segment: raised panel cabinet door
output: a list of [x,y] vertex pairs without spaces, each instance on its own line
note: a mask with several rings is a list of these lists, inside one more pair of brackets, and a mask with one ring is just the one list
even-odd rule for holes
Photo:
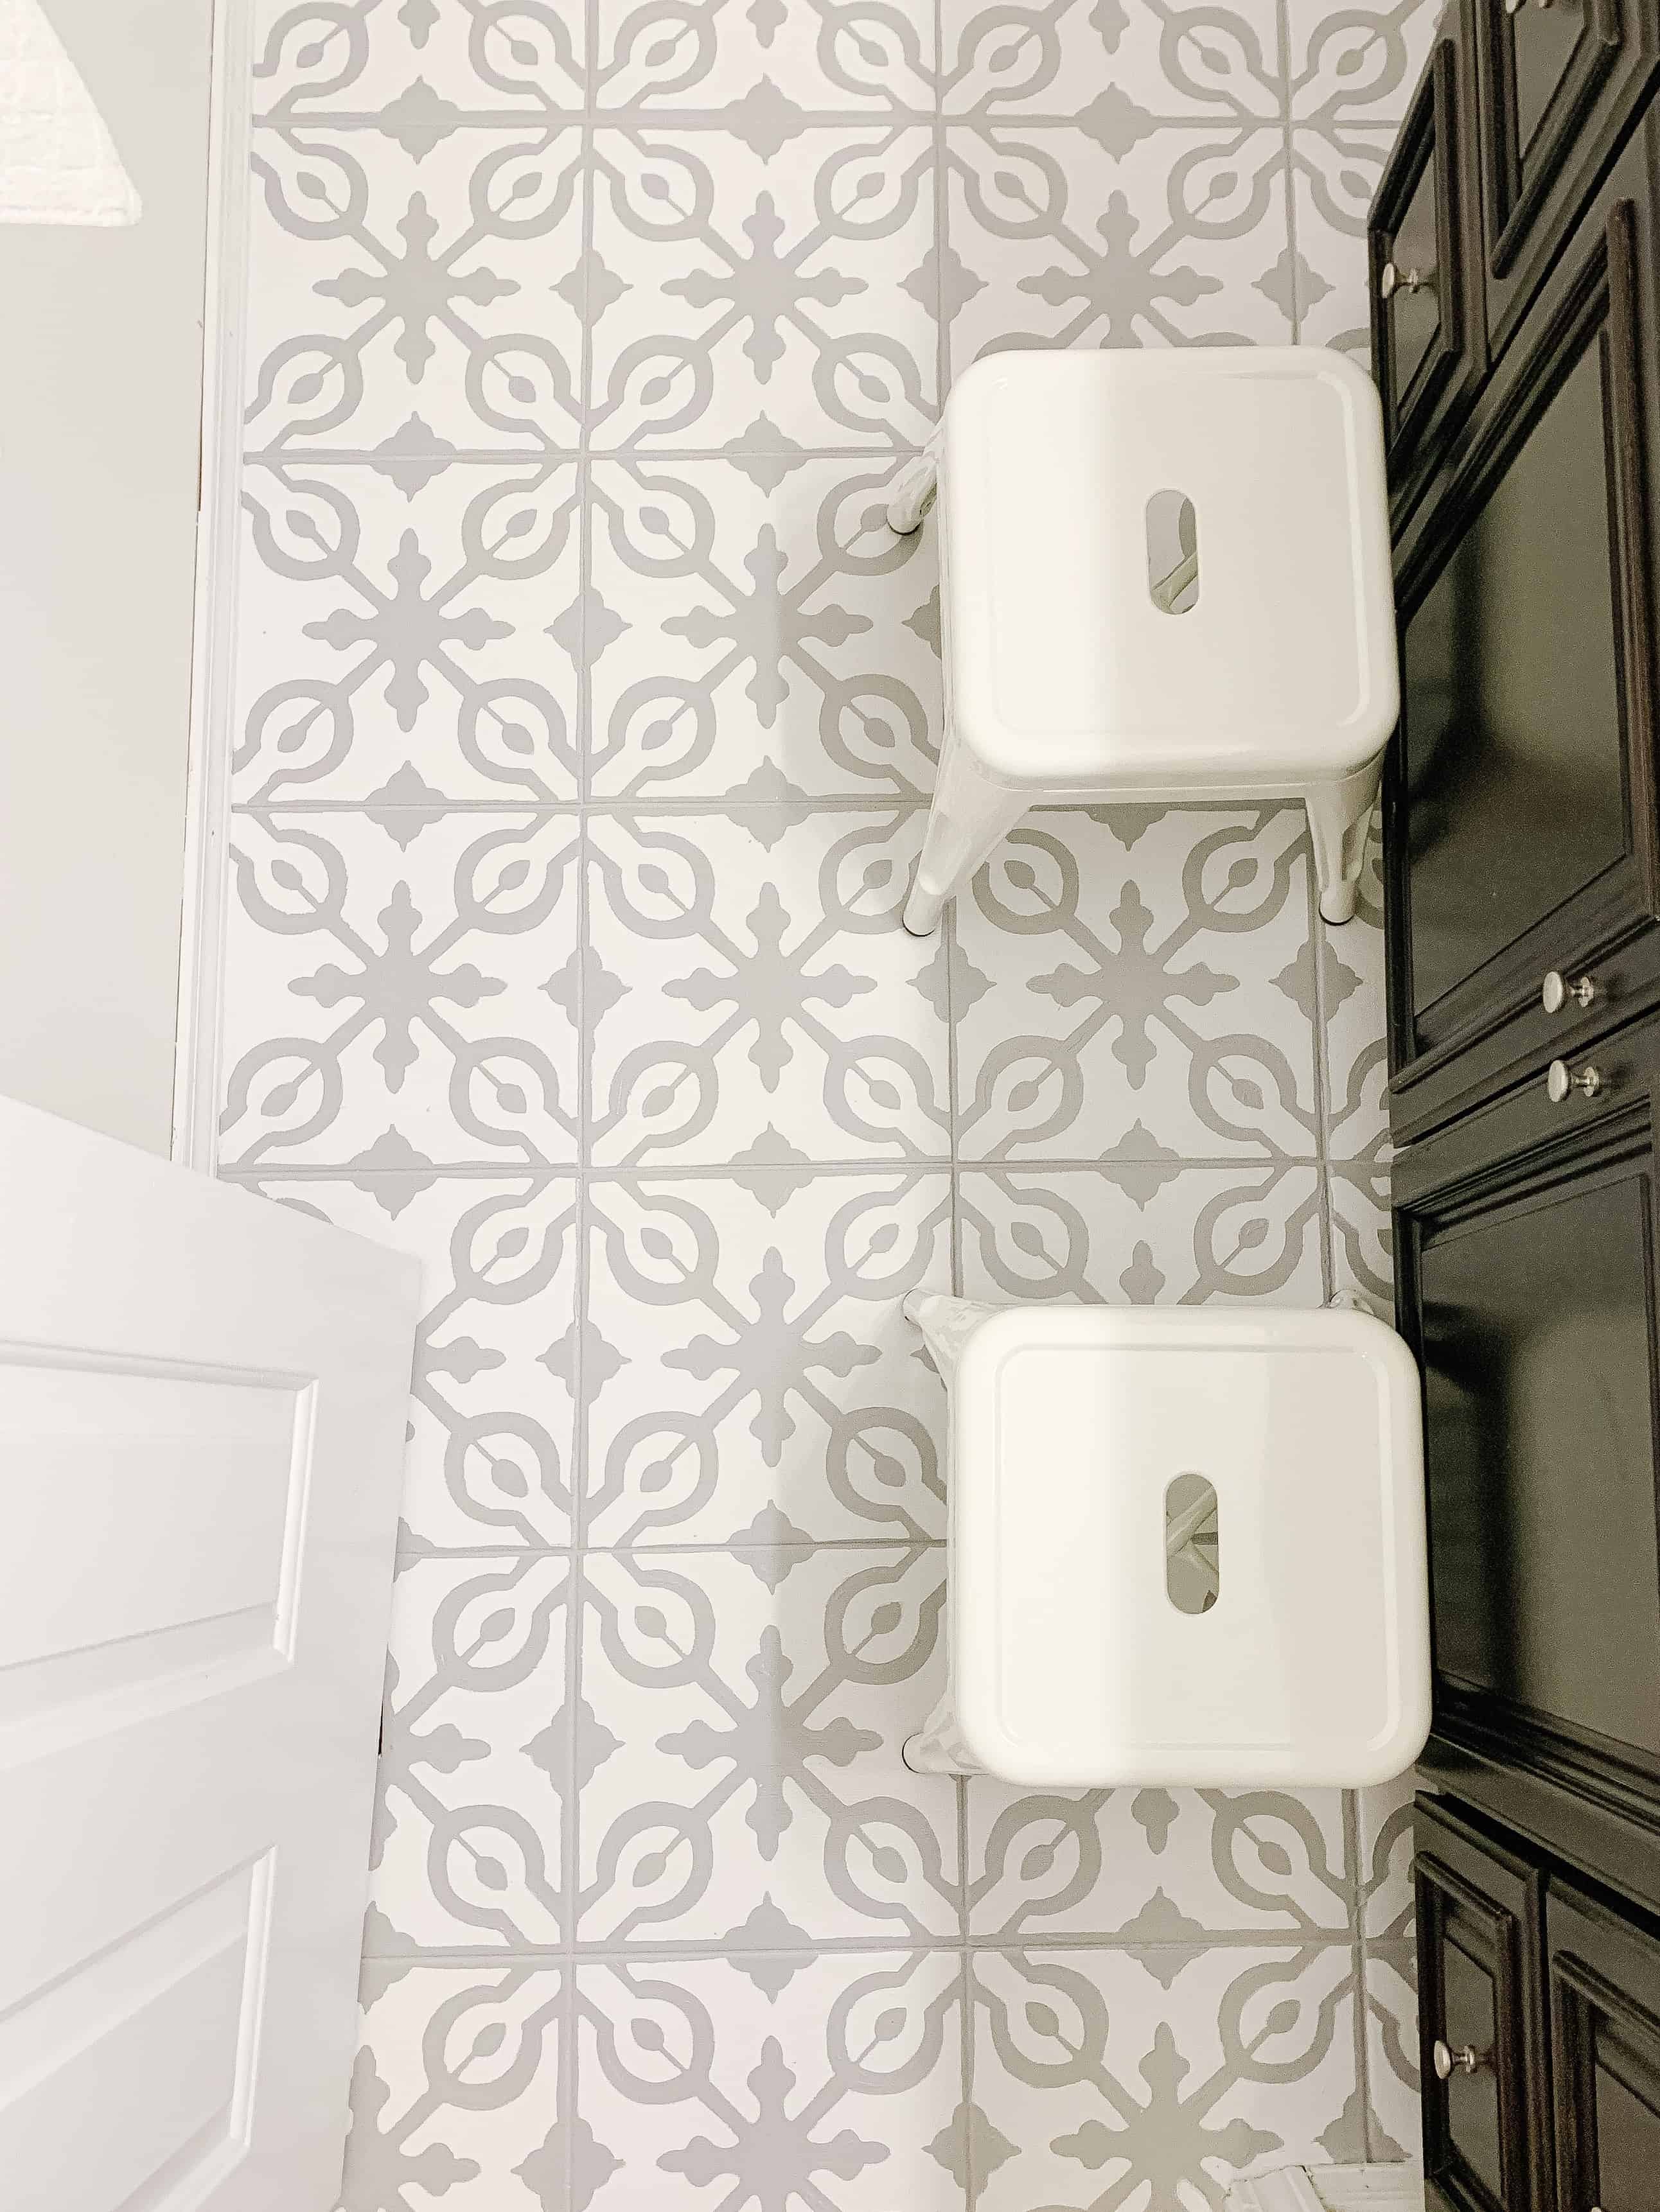
[[1651,1018],[1599,1042],[1590,1057],[1566,1064],[1567,1086],[1547,1077],[1404,1151],[1394,1166],[1399,1324],[1422,1367],[1435,1712],[1425,1765],[1486,1808],[1602,1865],[1610,1879],[1660,1897],[1660,1524],[1657,1521],[1657,1310],[1655,1101],[1660,1087],[1660,1023]]
[[0,2202],[8,2212],[331,2212],[337,2201],[353,2050],[376,1747],[418,1271],[406,1257],[8,1101],[0,1101]]
[[1473,158],[1475,71],[1468,0],[1456,0],[1439,34],[1375,197],[1368,228],[1373,367],[1383,404],[1392,507],[1401,514],[1420,489],[1447,433],[1473,395],[1486,366],[1476,179]]
[[[1398,1137],[1411,1137],[1471,1101],[1462,1094],[1514,1079],[1531,1057],[1541,1064],[1636,1010],[1631,987],[1660,990],[1660,827],[1656,812],[1655,571],[1649,468],[1654,396],[1653,218],[1646,198],[1613,195],[1577,245],[1530,346],[1487,393],[1465,460],[1438,492],[1402,562],[1398,583],[1403,708],[1385,779],[1392,1115]],[[1546,978],[1561,978],[1553,1005]]]
[[1550,2142],[1539,2092],[1545,2075],[1541,1937],[1542,1876],[1535,1867],[1488,1837],[1450,1807],[1421,1796],[1414,1812],[1425,2176],[1452,2212],[1546,2212]]
[[1497,356],[1509,343],[1584,198],[1618,146],[1652,84],[1660,52],[1660,22],[1651,0],[1476,0],[1485,269],[1492,352]]
[[1553,1881],[1548,1914],[1558,2202],[1562,2212],[1650,2212],[1660,2196],[1660,1943],[1595,1898],[1563,1882]]

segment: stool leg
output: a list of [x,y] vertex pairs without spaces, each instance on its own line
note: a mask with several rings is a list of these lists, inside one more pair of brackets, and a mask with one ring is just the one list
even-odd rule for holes
[[1381,777],[1381,759],[1341,783],[1310,789],[1305,795],[1315,862],[1321,916],[1330,926],[1340,926],[1352,920],[1356,910],[1359,879],[1364,862],[1368,823]]
[[1031,794],[991,782],[961,747],[948,740],[942,758],[921,854],[903,917],[905,927],[915,935],[929,935],[938,925],[945,902],[958,893],[1027,811]]
[[897,534],[909,535],[917,530],[934,501],[938,487],[939,433],[938,428],[921,454],[902,471],[894,486],[887,511],[888,526]]
[[935,1706],[921,1730],[905,1740],[900,1750],[904,1765],[916,1773],[965,1774],[985,1771],[973,1758],[958,1729],[949,1692]]

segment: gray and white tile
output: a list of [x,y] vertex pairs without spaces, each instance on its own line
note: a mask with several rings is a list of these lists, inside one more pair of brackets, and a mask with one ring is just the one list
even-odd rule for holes
[[1136,1164],[996,1170],[964,1169],[958,1182],[963,1295],[995,1304],[1050,1297],[1112,1304],[1202,1304],[1254,1299],[1309,1308],[1323,1302],[1318,1170],[1304,1163],[1207,1169],[1157,1157],[1154,1146],[1133,1127],[1123,1149],[1149,1155]]
[[886,525],[886,496],[897,465],[755,459],[746,461],[596,462],[593,470],[593,609],[592,789],[599,799],[926,797],[932,786],[941,714],[937,560],[933,532],[897,538]]
[[463,131],[406,147],[382,133],[306,127],[256,131],[249,255],[247,439],[267,455],[373,453],[387,457],[472,449],[540,452],[575,447],[581,428],[584,264],[581,245],[585,178],[581,130],[575,125]]
[[462,1966],[386,1964],[371,1959],[365,1965],[361,1997],[361,2042],[352,2075],[350,2120],[340,2201],[341,2212],[374,2212],[442,2203],[455,2212],[489,2212],[564,2204],[568,2165],[580,2189],[596,2172],[595,2154],[578,2126],[574,2141],[560,2089],[567,1980],[562,1968],[544,1962]]
[[1034,1943],[1059,1934],[1147,1943],[1201,1944],[1213,1934],[1288,1936],[1301,1941],[1343,1938],[1352,1923],[1353,1887],[1346,1864],[1341,1793],[1143,1789],[1031,1792],[976,1776],[967,1788],[969,1932],[977,1942]]
[[1300,809],[1194,810],[1105,807],[1031,814],[955,903],[955,931],[963,963],[957,1031],[958,1150],[966,1160],[1108,1155],[1113,1161],[1314,1157],[1317,1143],[1311,1024],[1315,1007],[1304,822]]
[[1232,0],[1225,7],[1158,0],[1127,0],[1106,8],[1095,0],[944,0],[941,104],[946,115],[991,121],[1076,118],[1104,143],[1165,124],[1226,123],[1237,125],[1277,122],[1283,109],[1283,89],[1275,0]]
[[575,1398],[583,1380],[586,1349],[577,1322],[578,1201],[574,1178],[445,1178],[431,1167],[387,1173],[375,1161],[408,1158],[398,1144],[375,1149],[351,1177],[271,1176],[246,1183],[266,1197],[417,1255],[423,1269],[423,1314],[417,1328],[400,1535],[406,1550],[560,1547],[572,1540]]
[[557,0],[494,0],[488,5],[409,0],[396,7],[374,0],[257,0],[252,82],[255,113],[262,123],[304,125],[327,121],[377,127],[415,155],[466,120],[532,121],[581,112],[585,83],[584,11]]
[[754,452],[788,453],[797,447],[915,447],[927,434],[936,413],[932,137],[924,127],[813,129],[793,141],[787,161],[771,161],[737,134],[604,125],[594,133],[592,436],[598,448],[715,449],[734,441]]
[[591,1186],[587,1534],[604,1546],[941,1538],[944,1391],[901,1304],[911,1290],[950,1288],[950,1193],[945,1173],[833,1176],[761,1166],[739,1177],[596,1179]]
[[1081,126],[952,127],[946,131],[948,264],[944,276],[953,373],[988,353],[1016,348],[1292,342],[1292,300],[1283,134],[1272,127],[1154,133],[1126,146],[1128,130],[1104,143]]
[[670,2202],[696,2212],[755,2203],[824,2212],[962,2212],[960,1961],[949,1952],[776,1954],[640,1964],[585,1964],[577,1967],[577,2104],[582,2130],[614,2161],[585,2203],[588,2212],[631,2212]]
[[366,1953],[395,1954],[453,1947],[545,1949],[561,1943],[569,1924],[562,1851],[574,1766],[566,1676],[569,1562],[555,1555],[416,1559],[400,1565],[394,1594]]
[[1338,8],[1323,0],[1286,0],[1286,69],[1291,115],[1295,124],[1329,129],[1359,125],[1398,126],[1426,60],[1444,0],[1348,0]]
[[684,1554],[587,1554],[583,1569],[580,1933],[582,1942],[652,1946],[694,1940],[727,1950],[808,1948],[830,1939],[903,1942],[952,1937],[958,1932],[956,1790],[949,1777],[913,1775],[900,1756],[904,1738],[922,1726],[943,1686],[944,1558],[940,1548],[877,1549],[855,1547]]
[[1419,2157],[1421,2141],[1420,2087],[1415,1954],[1410,1943],[1369,1946],[1365,1962],[1367,2069],[1372,2157],[1384,2161]]
[[924,827],[922,815],[751,806],[718,814],[593,817],[590,901],[593,1157],[596,1166],[739,1165],[947,1158],[950,1151],[943,951],[897,926]]
[[443,465],[441,458],[402,456],[374,466],[291,460],[245,472],[245,538],[240,568],[239,733],[233,762],[234,798],[245,804],[325,800],[394,810],[448,799],[554,802],[577,796],[577,676],[569,620],[580,596],[580,501],[574,464]]
[[927,116],[933,109],[935,40],[933,7],[922,0],[773,0],[767,5],[722,0],[598,0],[595,100],[601,112],[635,108],[668,117],[717,117],[727,128],[747,134],[759,151],[775,155],[801,131],[812,114],[840,113],[850,118]]
[[556,814],[394,814],[390,828],[366,814],[240,813],[234,823],[227,958],[234,983],[223,1018],[221,1157],[225,1165],[351,1164],[378,1146],[408,1146],[429,1164],[554,1165],[575,1162],[579,1123],[575,1006],[579,832],[575,817]]
[[1028,2212],[1033,2205],[1079,2211],[1110,2203],[1219,2208],[1232,2180],[1282,2165],[1362,2159],[1365,2137],[1354,2085],[1354,1968],[1347,1947],[976,1951],[970,1962],[975,1999],[974,2095],[984,2151],[977,2202],[982,2212]]

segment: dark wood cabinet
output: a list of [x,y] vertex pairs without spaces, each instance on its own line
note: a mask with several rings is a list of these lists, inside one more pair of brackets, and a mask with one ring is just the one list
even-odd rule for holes
[[1422,1372],[1435,1709],[1418,1811],[1417,1908],[1427,2196],[1444,2212],[1635,2212],[1660,2205],[1660,508],[1654,474],[1660,451],[1660,0],[1458,0],[1448,14],[1372,211],[1373,345],[1389,442],[1403,708],[1384,774],[1386,926],[1397,1321]]
[[1586,195],[1627,131],[1652,81],[1660,40],[1660,19],[1648,0],[1475,0],[1486,315],[1493,356],[1505,350]]
[[[1656,830],[1656,554],[1650,456],[1660,448],[1656,386],[1660,361],[1655,211],[1645,136],[1573,234],[1523,340],[1482,398],[1476,419],[1423,513],[1401,538],[1397,578],[1403,709],[1386,777],[1392,1097],[1396,1133],[1409,1137],[1543,1065],[1660,996],[1660,838]],[[1541,1003],[1545,976],[1593,983],[1588,1006],[1569,996],[1554,1013]]]
[[1549,1908],[1549,1978],[1558,2203],[1563,2208],[1600,2208],[1600,2212],[1644,2212],[1660,2200],[1660,1943],[1599,1900],[1560,1879],[1552,1882]]
[[1452,1809],[1420,1800],[1416,1814],[1416,1893],[1425,2173],[1451,2212],[1547,2212],[1550,2109],[1536,2093],[1546,2067],[1542,1957],[1542,1876],[1536,1865],[1481,1834]]
[[1485,368],[1484,301],[1475,152],[1475,63],[1470,0],[1457,0],[1438,32],[1429,64],[1380,181],[1368,229],[1373,349],[1383,410],[1392,505],[1401,514],[1422,488],[1433,459],[1472,397]]

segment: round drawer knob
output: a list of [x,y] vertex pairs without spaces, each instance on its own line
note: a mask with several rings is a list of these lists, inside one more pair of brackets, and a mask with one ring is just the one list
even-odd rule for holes
[[1584,975],[1569,981],[1559,971],[1551,970],[1543,977],[1541,996],[1544,1011],[1553,1014],[1560,1012],[1571,1000],[1582,1010],[1589,1007],[1597,996],[1597,987],[1592,976]]
[[1588,1066],[1578,1073],[1572,1072],[1566,1061],[1557,1058],[1550,1063],[1547,1078],[1548,1096],[1554,1103],[1563,1103],[1576,1091],[1588,1099],[1596,1097],[1602,1087],[1602,1077],[1595,1066]]
[[1472,2046],[1465,2045],[1454,2050],[1444,2040],[1437,2039],[1432,2046],[1432,2055],[1433,2068],[1438,2078],[1444,2082],[1456,2071],[1471,2076],[1487,2063],[1487,2056],[1477,2052]]
[[1378,282],[1379,296],[1387,302],[1398,292],[1412,294],[1426,289],[1432,289],[1435,272],[1432,268],[1425,271],[1415,268],[1402,269],[1392,260],[1382,268]]

